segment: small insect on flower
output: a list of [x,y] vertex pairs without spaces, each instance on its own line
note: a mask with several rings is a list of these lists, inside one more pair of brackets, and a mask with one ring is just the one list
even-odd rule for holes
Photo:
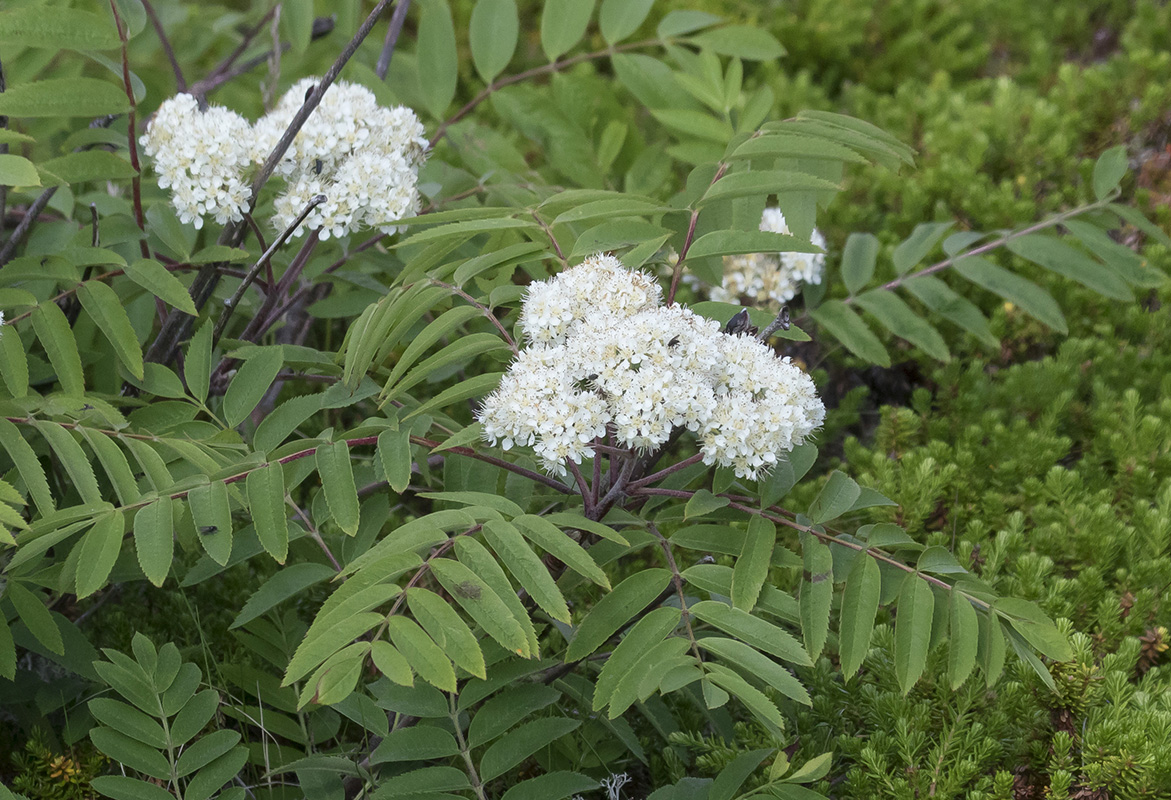
[[478,600],[481,596],[481,588],[477,585],[469,581],[464,581],[457,584],[454,591],[459,596],[467,599]]
[[754,336],[757,332],[757,328],[751,325],[749,315],[747,309],[743,309],[730,319],[725,326],[724,332],[733,335],[741,333],[747,333]]

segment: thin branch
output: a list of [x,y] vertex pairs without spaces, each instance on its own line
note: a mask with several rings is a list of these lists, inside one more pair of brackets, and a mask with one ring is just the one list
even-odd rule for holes
[[518,346],[501,323],[491,311],[459,287],[448,284],[431,277],[430,282],[434,285],[444,288],[459,296],[475,307],[499,330],[515,356],[519,353]]
[[593,504],[590,488],[579,467],[572,459],[567,457],[565,461],[576,482],[580,494],[583,500],[584,506],[583,512],[586,517],[592,519]]
[[320,240],[320,231],[316,229],[309,234],[282,277],[266,298],[265,302],[238,338],[253,341],[258,340],[291,307],[292,303],[281,304],[281,298],[285,296],[289,286],[300,274]]
[[653,474],[641,478],[630,483],[628,488],[636,489],[646,485],[654,483],[674,473],[701,461],[703,457],[703,453],[697,453],[692,456],[684,460],[671,465]]
[[[701,209],[697,208],[692,210],[687,232],[684,241],[673,269],[672,277],[666,304],[672,306],[683,269],[683,264],[694,241],[698,217]],[[717,170],[709,184],[709,188],[724,176],[729,168],[729,164],[721,161]]]
[[[243,216],[255,236],[262,252],[268,249],[263,233],[252,214],[248,213]],[[269,282],[274,283],[270,268],[269,273]]]
[[256,278],[262,268],[267,265],[272,257],[312,211],[327,199],[325,195],[319,194],[310,201],[299,215],[264,252],[258,260],[248,272],[233,295],[224,303],[225,307],[213,331],[213,343],[218,341],[232,314],[249,287]]
[[377,63],[375,71],[377,76],[380,80],[385,80],[388,72],[392,56],[412,0],[401,0],[395,7],[388,28],[381,53]]
[[294,510],[305,525],[311,538],[313,538],[330,561],[336,572],[340,573],[343,568],[334,556],[324,541],[319,532],[303,509],[286,493],[285,500]]
[[194,84],[190,88],[189,93],[197,98],[201,98],[222,82],[219,78],[228,72],[239,58],[248,48],[259,33],[267,27],[269,21],[275,13],[277,5],[273,5],[257,24],[248,30],[243,36],[241,41],[229,56],[216,67],[204,78]]
[[665,44],[661,39],[650,39],[579,55],[538,67],[510,76],[498,79],[486,87],[452,116],[440,124],[430,142],[429,149],[433,149],[446,136],[448,128],[462,119],[495,92],[504,87],[546,74],[554,73],[576,64],[610,56],[615,54]]
[[680,606],[681,615],[691,646],[692,651],[698,663],[702,664],[703,660],[691,622],[691,617],[686,600],[683,584],[684,580],[674,557],[669,541],[665,538],[652,521],[648,526],[650,531],[656,536],[665,555]]
[[33,202],[9,238],[0,249],[0,267],[10,261],[16,249],[26,236],[39,215],[44,209],[59,187],[53,186],[44,190]]
[[[121,44],[121,61],[123,84],[129,103],[128,118],[128,147],[131,165],[135,171],[132,180],[132,200],[137,226],[145,233],[145,220],[141,197],[141,166],[138,158],[136,113],[137,103],[131,82],[128,55],[128,39],[127,30],[120,16],[115,0],[110,0],[110,5]],[[140,251],[143,258],[151,258],[145,235],[139,239]]]
[[[884,290],[894,290],[912,279],[933,274],[949,268],[965,258],[977,256],[999,248],[1018,238],[1057,226],[1069,219],[1106,207],[1112,202],[1114,198],[1108,198],[1058,214],[1028,227],[1004,234],[998,238],[979,246],[956,254],[916,272],[898,277],[877,288]],[[850,297],[842,300],[847,304],[852,303],[856,298]]]
[[465,770],[471,783],[472,788],[478,800],[487,800],[481,779],[477,771],[468,746],[464,738],[456,703],[456,693],[449,693],[450,715],[458,745],[459,751],[465,766]]
[[162,47],[175,75],[177,93],[187,93],[187,83],[169,40],[150,0],[142,0],[143,5],[149,19],[156,32]]
[[567,261],[558,242],[555,237],[550,226],[542,219],[538,213],[534,210],[530,214],[546,235],[563,266],[567,266]]

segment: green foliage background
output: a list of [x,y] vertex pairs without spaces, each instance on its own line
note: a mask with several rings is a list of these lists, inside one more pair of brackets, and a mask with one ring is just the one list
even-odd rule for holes
[[[811,369],[832,410],[807,476],[781,503],[809,513],[849,477],[899,505],[841,509],[834,531],[895,522],[910,540],[887,550],[911,566],[924,548],[939,548],[998,597],[1033,601],[1071,637],[1073,658],[1036,670],[1009,655],[1004,678],[984,647],[980,675],[956,687],[940,594],[922,629],[931,648],[917,684],[897,646],[900,603],[882,606],[859,673],[847,682],[837,632],[850,590],[834,592],[829,644],[811,666],[792,665],[811,703],[764,686],[781,726],[764,705],[713,702],[718,688],[651,696],[614,720],[596,712],[596,669],[567,673],[553,687],[523,679],[556,668],[569,631],[543,620],[544,662],[516,660],[471,617],[490,680],[461,682],[458,699],[421,680],[401,687],[352,657],[336,685],[308,665],[288,687],[289,662],[334,588],[318,535],[351,571],[382,533],[428,511],[543,509],[553,495],[515,476],[450,457],[428,469],[428,443],[471,422],[467,399],[486,393],[476,375],[501,371],[506,356],[457,354],[424,377],[407,402],[453,393],[413,423],[379,411],[377,393],[424,323],[358,351],[355,322],[412,275],[452,273],[478,256],[518,248],[465,285],[485,305],[515,307],[521,283],[556,262],[538,226],[445,239],[422,218],[414,247],[356,238],[319,247],[305,271],[310,337],[294,342],[276,329],[259,342],[184,340],[185,370],[141,366],[142,407],[127,406],[121,387],[157,332],[155,297],[185,308],[191,271],[146,269],[110,278],[133,336],[99,321],[102,297],[58,320],[50,297],[97,273],[132,272],[139,257],[123,116],[93,129],[85,106],[42,118],[10,112],[8,147],[37,165],[42,186],[65,179],[1,275],[5,348],[19,342],[37,402],[22,400],[7,360],[5,417],[40,421],[28,434],[62,516],[41,508],[5,422],[5,523],[21,546],[6,552],[0,609],[16,640],[0,683],[2,779],[30,797],[160,796],[107,761],[205,798],[234,776],[268,796],[353,796],[357,785],[385,797],[467,796],[472,751],[490,797],[603,796],[598,779],[629,771],[624,797],[842,797],[1171,797],[1171,697],[1166,656],[1171,586],[1167,289],[1160,275],[1171,265],[1171,8],[1155,0],[1101,4],[821,0],[789,3],[705,2],[703,10],[772,36],[648,48],[631,60],[597,58],[495,91],[446,134],[420,179],[427,201],[465,226],[487,205],[523,211],[548,201],[546,223],[588,198],[557,202],[566,187],[631,193],[694,204],[707,187],[688,184],[762,123],[810,111],[842,113],[873,123],[916,151],[911,167],[880,137],[842,174],[842,191],[815,212],[832,264],[821,306],[797,321],[814,339],[781,346]],[[1052,296],[1056,317],[1028,291],[1000,296],[946,273],[947,285],[978,307],[982,324],[901,290],[907,314],[857,316],[867,334],[841,321],[865,290],[899,277],[900,247],[924,223],[955,223],[951,231],[1020,229],[1069,209],[1123,247],[1101,257],[1130,278],[1123,303],[1000,247],[992,258]],[[385,19],[341,75],[419,110],[431,135],[496,74],[513,75],[548,63],[556,28],[542,29],[542,4],[520,2],[517,53],[506,63],[468,43],[475,3],[450,3],[458,56],[446,60],[445,3],[430,0],[411,10],[385,84],[374,75]],[[109,26],[82,31],[85,56],[0,39],[8,89],[39,79],[122,81],[116,28],[104,6],[74,3]],[[279,87],[329,68],[371,4],[283,3]],[[208,74],[267,9],[157,2],[153,7],[190,79]],[[232,260],[240,273],[260,255],[254,239],[239,254],[213,250],[215,233],[179,226],[147,167],[141,185],[150,249],[166,265]],[[570,262],[595,249],[634,249],[650,268],[666,261],[655,226],[679,249],[682,218],[636,214],[607,228],[602,218],[556,228]],[[142,120],[175,90],[175,78],[140,3],[118,1],[133,33],[127,51]],[[181,501],[153,500],[247,470],[232,518],[211,539]],[[642,550],[591,550],[614,586],[664,566],[653,537],[613,516],[606,521]],[[799,560],[770,571],[775,615],[811,652],[811,620],[792,613],[812,585]],[[96,519],[118,543],[106,574],[82,587],[83,549],[57,544]],[[115,498],[174,520],[174,555],[142,558],[148,520],[113,517],[99,502]],[[212,100],[256,118],[274,61],[262,58],[254,70],[215,89]],[[245,359],[235,399],[225,373],[201,395],[190,371],[194,346]],[[739,531],[744,515],[680,502],[659,507],[657,522],[670,537],[693,515]],[[700,234],[754,228],[764,197],[701,218]],[[276,484],[301,511],[271,510],[289,541],[245,533]],[[558,588],[574,600],[575,624],[606,594],[569,575]],[[121,462],[90,435],[64,441],[59,427],[125,430]],[[1155,223],[1103,212],[1122,153],[1121,198]],[[697,99],[707,64],[692,51],[718,53],[717,109]],[[618,40],[637,42],[683,2],[664,2]],[[607,49],[596,15],[581,44],[566,39],[569,56]],[[675,489],[727,491],[731,476],[694,473]],[[810,190],[788,207],[798,237],[821,197]],[[58,160],[86,143],[111,144],[118,160]],[[874,234],[873,260],[846,258],[848,240]],[[359,457],[327,461],[338,439],[363,440]],[[43,190],[8,188],[7,209],[27,208]],[[460,316],[461,336],[495,334],[485,318]],[[339,479],[351,494],[363,501],[341,511],[330,496]],[[698,113],[726,137],[696,135],[697,118],[645,110]],[[332,32],[312,39],[314,12],[334,14]],[[709,278],[719,274],[720,249],[691,267]],[[99,214],[102,252],[90,250],[90,203]],[[953,255],[937,238],[917,268]],[[256,293],[246,296],[239,321],[266,310]],[[815,547],[791,537],[807,574]],[[222,520],[229,503],[209,497],[206,514]],[[261,464],[322,447],[282,469]],[[517,746],[488,756],[492,732]],[[278,369],[288,374],[278,396],[264,397]],[[437,313],[468,306],[429,294]],[[502,495],[423,498],[422,490]],[[295,245],[274,257],[277,274],[289,268]],[[721,594],[690,585],[688,603]],[[244,422],[258,404],[270,427]],[[745,556],[713,550],[717,567]],[[271,46],[266,28],[248,55]]]

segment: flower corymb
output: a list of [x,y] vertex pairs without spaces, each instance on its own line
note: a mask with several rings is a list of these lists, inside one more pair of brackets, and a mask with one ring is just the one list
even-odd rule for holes
[[651,275],[626,268],[613,256],[597,255],[549,280],[529,286],[519,324],[528,342],[493,393],[477,413],[486,439],[507,449],[515,445],[531,446],[549,472],[566,473],[565,459],[578,463],[594,454],[594,442],[608,433],[618,445],[641,452],[652,451],[666,443],[676,429],[683,428],[697,435],[705,463],[733,467],[739,477],[755,478],[769,470],[783,453],[799,444],[823,422],[825,410],[808,375],[750,335],[723,333],[718,323],[679,305],[662,306],[660,288]]
[[[276,171],[287,179],[287,191],[276,200],[273,224],[280,230],[289,226],[314,196],[324,194],[328,200],[314,209],[293,234],[298,237],[306,229],[321,229],[321,239],[343,236],[360,228],[377,228],[389,234],[397,231],[392,222],[418,213],[417,170],[424,160],[427,143],[422,125],[412,110],[402,107],[387,108],[379,106],[373,93],[360,85],[337,81],[327,89],[321,101],[294,139]],[[293,85],[270,113],[259,119],[254,130],[254,159],[263,161],[282,135],[319,79],[306,78]]]
[[[395,221],[417,214],[420,207],[416,173],[425,158],[427,140],[417,116],[408,107],[381,108],[373,93],[361,86],[338,81],[331,85],[297,134],[275,170],[287,187],[274,201],[273,225],[280,231],[289,227],[314,197],[325,194],[326,200],[315,207],[293,233],[298,237],[308,230],[319,230],[321,239],[343,236],[365,227],[395,233]],[[140,139],[146,154],[153,157],[161,188],[170,188],[173,204],[181,220],[201,228],[204,215],[213,214],[217,222],[240,221],[252,200],[248,172],[266,160],[319,79],[307,77],[294,85],[271,111],[253,125],[236,113],[213,105],[201,111],[194,96],[180,93],[162,104]]]

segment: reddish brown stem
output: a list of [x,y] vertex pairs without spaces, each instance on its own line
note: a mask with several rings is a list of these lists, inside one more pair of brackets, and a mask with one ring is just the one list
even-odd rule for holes
[[[110,0],[110,7],[113,14],[121,45],[121,63],[124,88],[129,102],[128,121],[128,145],[130,161],[135,173],[132,179],[132,199],[137,226],[145,233],[145,220],[141,198],[140,181],[141,167],[138,156],[137,145],[136,102],[131,81],[128,57],[128,39],[127,32],[118,10],[115,0]],[[144,235],[139,241],[140,249],[143,258],[150,258],[150,252]]]

